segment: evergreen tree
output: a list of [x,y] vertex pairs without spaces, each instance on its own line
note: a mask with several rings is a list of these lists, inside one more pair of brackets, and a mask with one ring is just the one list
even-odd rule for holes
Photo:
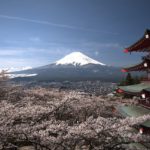
[[126,77],[125,82],[126,85],[130,85],[134,84],[134,80],[129,72]]
[[140,79],[137,75],[134,79],[134,84],[139,84],[140,83]]
[[140,82],[140,78],[137,76],[133,78],[130,73],[128,73],[125,79],[124,79],[120,82],[119,86],[124,86],[128,85],[139,84]]

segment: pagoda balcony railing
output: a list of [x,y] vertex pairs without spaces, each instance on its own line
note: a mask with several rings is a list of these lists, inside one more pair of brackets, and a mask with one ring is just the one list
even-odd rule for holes
[[150,99],[149,101],[147,100],[139,100],[139,102],[138,100],[139,104],[150,109]]
[[143,56],[142,58],[143,60],[148,59],[150,60],[150,55],[146,55],[148,56]]
[[140,81],[150,81],[150,78],[144,77],[140,79],[142,80]]

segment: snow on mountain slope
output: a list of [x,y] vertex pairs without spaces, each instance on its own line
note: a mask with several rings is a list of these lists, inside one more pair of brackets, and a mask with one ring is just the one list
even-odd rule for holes
[[57,61],[56,60],[56,65],[68,65],[70,64],[76,66],[81,66],[89,64],[97,64],[105,66],[103,65],[106,65],[89,57],[85,55],[80,52],[73,52],[71,53],[68,55],[67,55],[63,58]]
[[0,73],[3,69],[4,70],[9,74],[6,74],[10,77],[9,78],[24,77],[29,77],[38,75],[36,74],[11,74],[11,72],[21,71],[28,70],[32,69],[32,67],[28,66],[24,67],[17,68],[15,67],[5,68],[0,68]]
[[24,77],[30,77],[37,76],[37,74],[8,74],[9,78]]
[[21,71],[26,70],[32,69],[32,67],[28,66],[24,67],[17,68],[15,67],[5,68],[0,68],[0,71],[4,70],[8,72],[8,73],[11,72]]

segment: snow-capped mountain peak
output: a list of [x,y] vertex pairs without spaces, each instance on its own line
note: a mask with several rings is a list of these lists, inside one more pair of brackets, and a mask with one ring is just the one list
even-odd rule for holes
[[67,55],[61,59],[57,61],[56,60],[56,65],[68,65],[70,64],[76,66],[81,66],[89,64],[97,64],[105,66],[103,65],[106,65],[89,57],[85,55],[80,52],[73,52]]

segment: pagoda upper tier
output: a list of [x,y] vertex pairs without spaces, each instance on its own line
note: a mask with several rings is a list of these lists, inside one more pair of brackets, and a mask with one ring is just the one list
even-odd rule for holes
[[125,53],[132,52],[150,52],[150,31],[148,28],[145,32],[144,36],[138,41],[129,47],[124,50]]
[[137,71],[148,71],[150,67],[150,56],[149,55],[144,57],[143,56],[143,61],[141,63],[131,67],[127,67],[122,69],[122,72],[126,72]]

